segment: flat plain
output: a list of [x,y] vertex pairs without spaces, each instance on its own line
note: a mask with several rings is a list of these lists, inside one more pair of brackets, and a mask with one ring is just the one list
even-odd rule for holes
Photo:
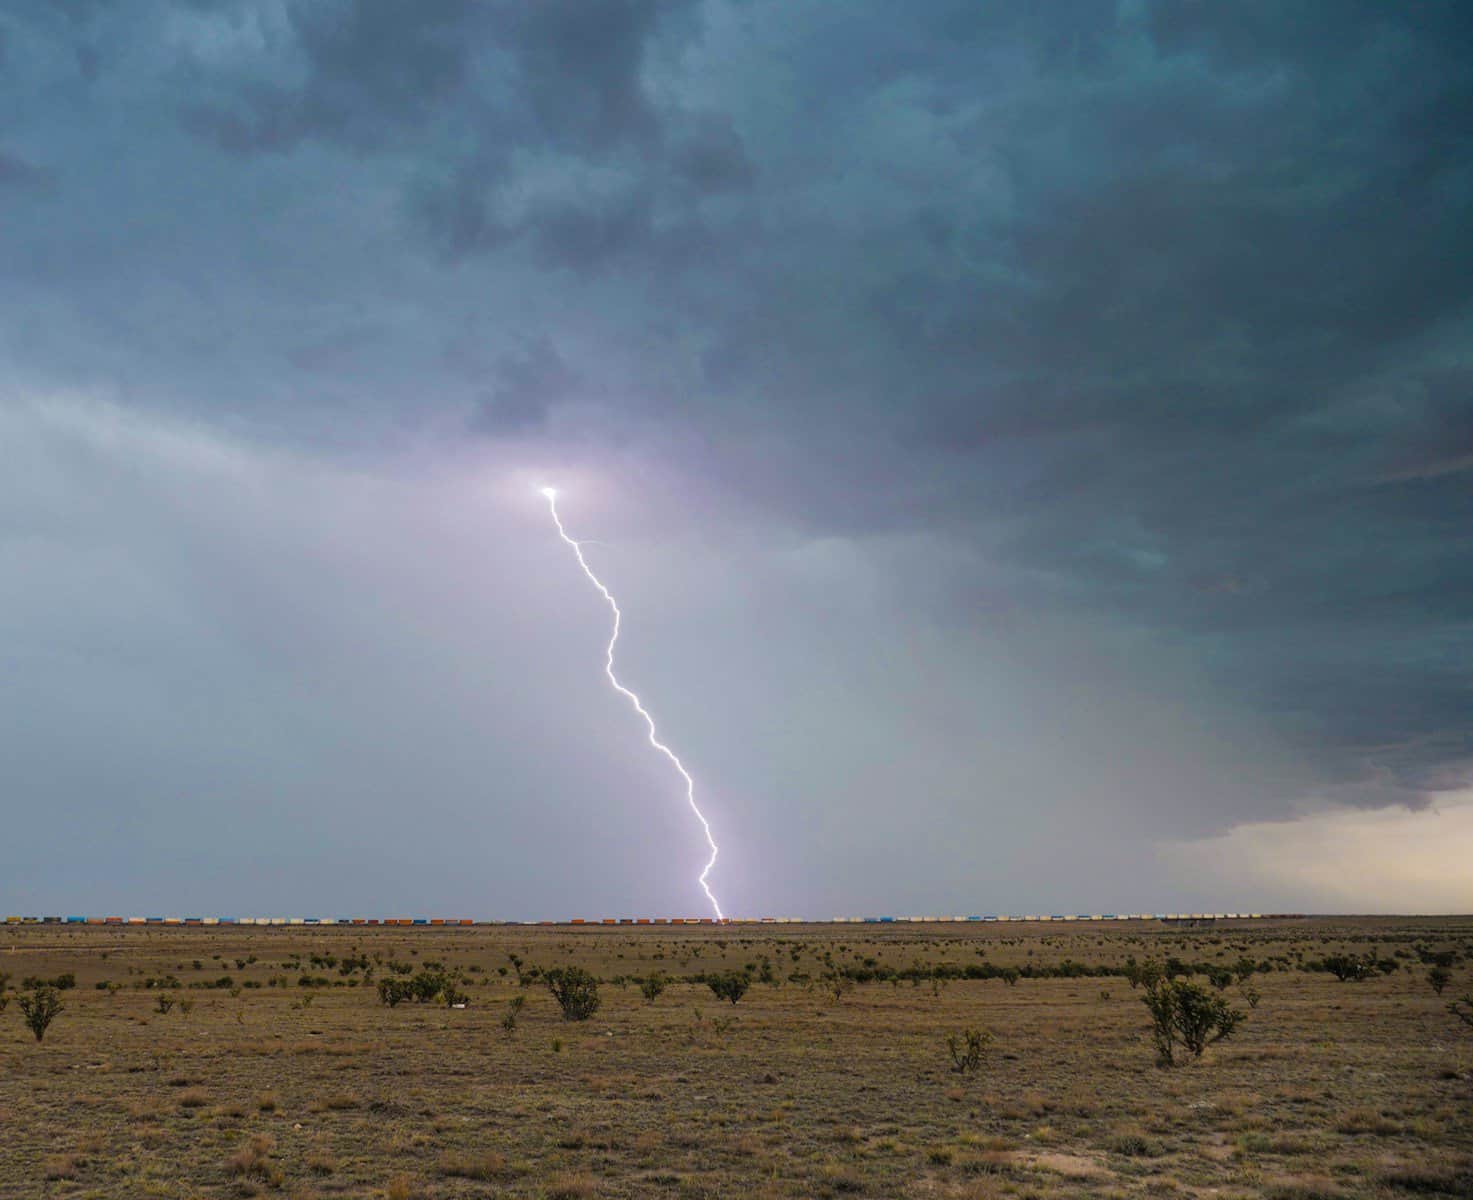
[[[1473,1032],[1447,1005],[1473,989],[1473,918],[1336,918],[1222,922],[1192,929],[1152,922],[668,927],[6,927],[0,935],[0,971],[10,974],[11,1001],[0,1015],[0,1197],[541,1197],[553,1200],[606,1197],[1270,1197],[1276,1200],[1473,1196]],[[1255,963],[1255,974],[1220,993],[1248,1015],[1236,1032],[1182,1067],[1157,1066],[1143,994],[1116,971],[1130,958],[1200,967]],[[573,965],[600,979],[601,1006],[588,1021],[565,1021],[539,973]],[[467,1005],[380,1002],[377,983],[430,970],[457,977]],[[42,1043],[22,1023],[17,996],[24,981],[75,977]],[[976,1071],[955,1072],[946,1039],[973,1029],[991,1034]],[[1364,980],[1343,981],[1313,965],[1338,953],[1380,963]],[[718,999],[698,975],[744,972],[754,981],[736,1005]],[[1439,954],[1452,959],[1450,984],[1436,995],[1427,974]],[[670,981],[652,1002],[638,985],[653,974]]]

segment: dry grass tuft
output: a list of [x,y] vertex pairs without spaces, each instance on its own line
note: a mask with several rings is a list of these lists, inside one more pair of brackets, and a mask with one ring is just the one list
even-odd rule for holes
[[855,1194],[863,1192],[865,1188],[864,1178],[852,1167],[846,1163],[825,1163],[820,1173],[822,1180],[832,1192],[839,1194]]
[[1473,1196],[1473,1171],[1460,1173],[1451,1168],[1422,1165],[1405,1165],[1383,1171],[1378,1180],[1383,1186],[1405,1192],[1428,1195]]
[[1388,1137],[1401,1134],[1401,1124],[1370,1107],[1357,1107],[1342,1114],[1335,1122],[1334,1129],[1342,1134],[1353,1135],[1369,1134]]
[[49,1181],[68,1181],[77,1179],[80,1164],[77,1156],[73,1154],[63,1154],[50,1157],[45,1162],[43,1168],[43,1178]]
[[328,1151],[324,1149],[310,1151],[305,1160],[305,1165],[314,1175],[325,1176],[331,1175],[339,1171],[341,1165],[335,1157]]
[[273,1187],[280,1185],[281,1179],[280,1173],[270,1161],[273,1144],[272,1139],[265,1135],[254,1135],[246,1145],[226,1159],[226,1169],[233,1175],[249,1180],[259,1180]]
[[1319,1175],[1305,1175],[1282,1179],[1269,1185],[1263,1193],[1265,1200],[1345,1200],[1346,1194],[1332,1178]]
[[438,1173],[444,1177],[468,1179],[483,1182],[491,1182],[504,1176],[507,1171],[507,1161],[504,1155],[496,1152],[485,1152],[474,1155],[464,1154],[445,1154],[438,1164]]
[[178,1105],[181,1109],[196,1109],[205,1107],[208,1103],[208,1095],[200,1088],[189,1088],[179,1094],[177,1101]]
[[968,1155],[959,1159],[957,1165],[965,1174],[975,1176],[985,1175],[992,1176],[1003,1176],[1018,1174],[1018,1156],[1010,1150],[998,1148],[989,1148],[975,1154]]
[[544,1200],[589,1200],[596,1195],[596,1187],[592,1178],[584,1174],[560,1174],[552,1178],[543,1189]]

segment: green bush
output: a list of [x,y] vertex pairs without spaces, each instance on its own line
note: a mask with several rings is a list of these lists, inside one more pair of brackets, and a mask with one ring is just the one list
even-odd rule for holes
[[980,1065],[983,1052],[993,1036],[988,1030],[968,1029],[963,1031],[962,1036],[950,1035],[947,1039],[947,1046],[952,1062],[951,1070],[956,1073],[965,1074],[975,1071]]
[[652,1003],[660,996],[667,986],[667,981],[661,973],[655,972],[640,981],[640,990],[647,1003]]
[[522,995],[516,995],[509,1001],[507,1010],[501,1021],[502,1028],[508,1037],[512,1036],[515,1032],[519,1015],[525,1003],[526,998]]
[[29,990],[36,990],[48,987],[57,991],[69,990],[76,986],[76,979],[74,973],[66,973],[53,978],[44,978],[36,976],[25,977],[22,981],[22,987]]
[[601,1003],[598,993],[598,983],[595,977],[585,970],[577,967],[551,969],[541,977],[558,1004],[565,1020],[574,1021],[586,1020],[596,1012]]
[[1437,995],[1441,995],[1452,978],[1452,972],[1445,966],[1438,965],[1428,971],[1427,978],[1430,985]]
[[750,979],[746,974],[739,972],[728,972],[707,977],[707,984],[717,998],[727,1000],[734,1005],[744,996],[750,985]]
[[1247,1016],[1239,1010],[1233,1009],[1224,998],[1188,981],[1164,979],[1149,986],[1143,1000],[1151,1014],[1153,1026],[1152,1034],[1161,1064],[1167,1066],[1177,1065],[1176,1051],[1178,1044],[1193,1057],[1200,1057],[1206,1046],[1229,1036]]
[[1236,977],[1234,972],[1228,968],[1213,966],[1209,966],[1207,973],[1209,983],[1219,991],[1225,991],[1234,981]]
[[46,1032],[56,1015],[62,1011],[63,1007],[57,988],[44,985],[28,993],[20,996],[19,1003],[25,1024],[33,1033],[38,1043],[42,1041]]

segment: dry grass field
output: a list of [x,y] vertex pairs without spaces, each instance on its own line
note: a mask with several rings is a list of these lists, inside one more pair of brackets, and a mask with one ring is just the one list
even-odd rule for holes
[[[11,1197],[584,1197],[1271,1197],[1283,1199],[1473,1195],[1473,1030],[1448,1012],[1447,1002],[1473,989],[1473,918],[1234,922],[1195,930],[1144,924],[636,928],[6,928],[0,935],[0,971],[10,974],[11,1001],[0,1017],[0,1196]],[[931,978],[933,967],[1120,965],[1128,957],[1227,965],[1245,957],[1273,967],[1249,980],[1259,1000],[1237,1032],[1185,1067],[1157,1067],[1141,993],[1120,976],[965,980]],[[430,962],[461,974],[468,1007],[380,1002],[375,982],[419,972]],[[576,964],[599,976],[603,1005],[589,1021],[565,1022],[547,988],[522,974]],[[24,1027],[16,997],[25,979],[76,976],[43,1043]],[[1339,951],[1375,955],[1387,968],[1346,983],[1303,965]],[[973,1027],[994,1035],[975,1073],[954,1073],[945,1039]],[[691,975],[748,969],[758,981],[732,1006]],[[823,979],[841,967],[910,977],[831,988]],[[1456,951],[1446,993],[1433,994],[1425,957]],[[647,1003],[637,981],[659,971],[672,982]],[[503,1023],[514,996],[526,1001],[511,1031]],[[1224,993],[1247,1012],[1243,986]]]

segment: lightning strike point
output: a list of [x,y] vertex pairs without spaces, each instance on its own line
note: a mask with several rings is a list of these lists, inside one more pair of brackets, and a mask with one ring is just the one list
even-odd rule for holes
[[582,552],[583,543],[567,535],[556,508],[556,488],[546,486],[538,489],[548,502],[551,515],[559,536],[573,551],[584,574],[602,596],[613,614],[612,633],[606,649],[605,673],[613,688],[628,700],[647,725],[649,743],[669,760],[684,781],[687,803],[701,825],[711,853],[698,879],[718,921],[724,921],[724,915],[708,882],[708,877],[720,853],[708,822],[695,800],[693,779],[676,754],[658,738],[655,722],[636,694],[620,682],[614,671],[614,650],[619,637],[622,614],[612,594],[590,568]]

